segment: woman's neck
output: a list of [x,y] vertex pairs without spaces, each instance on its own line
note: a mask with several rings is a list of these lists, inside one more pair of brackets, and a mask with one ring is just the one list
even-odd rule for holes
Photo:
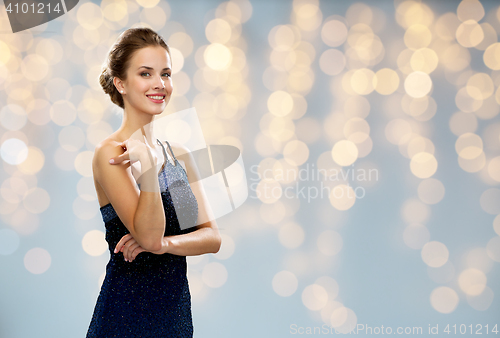
[[135,139],[143,139],[143,134],[145,135],[148,143],[153,147],[156,143],[156,138],[154,134],[153,121],[154,123],[154,115],[144,113],[134,112],[132,113],[124,109],[124,112],[122,124],[118,131],[121,136],[126,139],[133,137]]

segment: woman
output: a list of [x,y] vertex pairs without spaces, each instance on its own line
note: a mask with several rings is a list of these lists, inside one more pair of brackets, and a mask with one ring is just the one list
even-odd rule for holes
[[[163,112],[172,94],[171,61],[169,47],[157,33],[147,28],[132,28],[122,33],[110,51],[107,62],[100,77],[100,83],[106,93],[110,95],[112,102],[123,108],[123,122],[119,129],[95,147],[93,162],[94,182],[106,231],[106,236],[111,256],[106,268],[106,274],[86,337],[192,337],[193,333],[191,310],[191,299],[187,278],[186,256],[218,252],[222,241],[215,221],[201,222],[211,218],[209,205],[199,180],[199,174],[192,157],[184,146],[172,142],[172,146],[155,138],[153,131],[154,116]],[[193,223],[191,227],[181,231],[178,216]],[[175,156],[185,154],[181,162]]]

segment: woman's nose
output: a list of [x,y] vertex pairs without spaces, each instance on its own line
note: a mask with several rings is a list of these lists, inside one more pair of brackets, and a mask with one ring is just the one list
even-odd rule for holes
[[156,83],[155,84],[155,88],[164,89],[165,85],[164,86],[164,81],[160,75],[157,79]]

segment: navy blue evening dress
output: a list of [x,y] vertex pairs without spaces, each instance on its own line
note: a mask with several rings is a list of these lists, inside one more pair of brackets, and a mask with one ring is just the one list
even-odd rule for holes
[[[187,264],[185,256],[169,254],[158,255],[148,252],[142,252],[131,262],[125,262],[122,252],[114,253],[114,248],[121,238],[129,232],[116,213],[110,203],[100,208],[106,231],[105,239],[108,243],[111,256],[106,268],[106,274],[97,301],[86,338],[107,338],[118,337],[122,338],[143,337],[159,338],[166,337],[192,337],[194,332],[191,311],[191,297],[187,277]],[[167,158],[164,145],[158,140],[163,149],[165,161],[159,175],[160,190],[166,218],[165,236],[184,234],[195,230],[198,213],[198,203],[189,185],[186,173],[175,157],[169,143],[167,143],[176,165],[172,165]],[[182,213],[182,218],[191,221],[194,226],[181,230],[175,211]],[[169,189],[175,187],[175,193],[170,194]]]

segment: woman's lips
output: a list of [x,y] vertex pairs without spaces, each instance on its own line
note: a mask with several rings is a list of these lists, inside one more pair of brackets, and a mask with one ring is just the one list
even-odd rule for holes
[[[165,98],[165,96],[159,95],[152,95],[150,96],[146,95],[150,101],[151,101],[155,103],[163,103]],[[161,97],[161,99],[157,99],[160,97]]]

